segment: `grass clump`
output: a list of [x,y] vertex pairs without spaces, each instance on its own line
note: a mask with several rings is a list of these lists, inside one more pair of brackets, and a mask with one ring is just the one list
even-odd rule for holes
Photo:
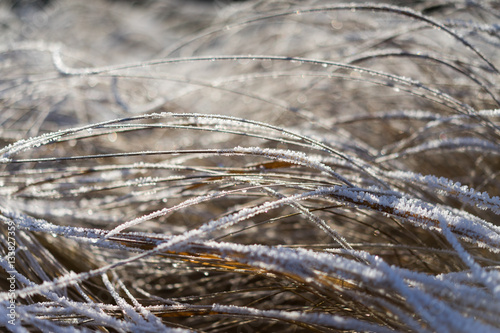
[[398,3],[249,1],[215,8],[208,4],[151,1],[144,5],[96,0],[84,3],[60,2],[41,8],[20,4],[0,7],[3,20],[0,57],[0,136],[1,302],[0,324],[13,332],[134,331],[252,332],[256,331],[411,332],[500,332],[499,254],[500,250],[499,117],[498,10],[493,3],[420,1],[407,8]]

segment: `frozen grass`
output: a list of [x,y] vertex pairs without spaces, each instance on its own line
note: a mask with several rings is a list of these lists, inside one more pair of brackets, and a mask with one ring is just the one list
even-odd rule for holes
[[[398,7],[396,3],[349,3],[302,1],[297,4],[280,1],[247,2],[215,8],[205,3],[151,1],[142,6],[94,0],[86,2],[62,1],[42,10],[1,7],[0,60],[0,174],[1,264],[0,324],[14,332],[155,332],[168,331],[225,332],[368,332],[500,332],[500,197],[499,25],[500,9],[495,3],[468,1],[416,1],[413,8]],[[14,323],[9,316],[12,298],[16,302]]]

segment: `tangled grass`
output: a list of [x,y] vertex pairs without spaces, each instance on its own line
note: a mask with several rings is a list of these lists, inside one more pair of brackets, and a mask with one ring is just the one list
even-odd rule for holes
[[500,127],[499,92],[500,8],[494,3],[474,1],[418,1],[409,9],[397,4],[266,1],[226,5],[215,10],[206,3],[151,1],[144,5],[93,0],[60,2],[41,8],[0,6],[2,22],[0,42],[0,166],[1,291],[0,324],[13,332],[149,332],[172,331],[219,332],[500,332],[500,238],[499,213]]

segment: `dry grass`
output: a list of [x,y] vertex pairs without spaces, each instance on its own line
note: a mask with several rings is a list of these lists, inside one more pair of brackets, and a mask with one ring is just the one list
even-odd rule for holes
[[[188,331],[203,332],[500,332],[500,292],[499,105],[499,8],[490,2],[421,1],[406,9],[397,4],[264,1],[215,6],[208,3],[150,1],[143,5],[97,0],[85,2],[63,1],[38,9],[0,7],[0,142],[1,291],[0,324],[14,332],[130,332]],[[15,298],[15,321],[8,316]]]

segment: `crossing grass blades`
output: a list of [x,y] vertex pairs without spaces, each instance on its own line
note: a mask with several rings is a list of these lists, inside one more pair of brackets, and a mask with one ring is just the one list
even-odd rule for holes
[[[499,26],[500,9],[494,2],[458,1],[418,1],[410,8],[378,3],[252,1],[222,6],[212,14],[198,5],[153,2],[137,7],[124,2],[92,1],[86,4],[67,1],[23,14],[1,8],[5,21],[0,57],[0,143],[0,217],[1,221],[0,324],[13,332],[181,332],[500,332],[500,294],[500,193]],[[32,31],[21,30],[22,15],[48,18]],[[56,34],[68,17],[74,18],[74,25]],[[8,316],[14,298],[15,320]],[[84,20],[93,17],[96,25]]]

